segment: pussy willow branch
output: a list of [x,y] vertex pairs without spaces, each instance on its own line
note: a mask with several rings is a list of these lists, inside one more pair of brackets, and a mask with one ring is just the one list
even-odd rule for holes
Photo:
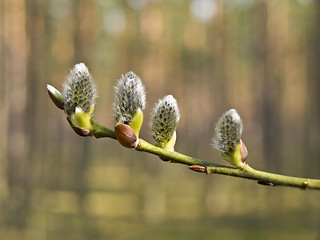
[[95,136],[97,138],[101,138],[106,137],[111,138],[116,140],[116,136],[115,132],[108,128],[104,126],[98,122],[93,119],[91,119],[91,123],[93,126],[93,136]]
[[[149,143],[140,138],[135,150],[150,153],[158,156],[163,159],[170,160],[170,162],[184,164],[190,166],[197,165],[195,166],[204,167],[204,172],[207,174],[219,174],[249,179],[254,180],[261,184],[265,185],[276,186],[287,186],[300,188],[305,189],[313,189],[320,190],[320,179],[313,179],[294,177],[282,175],[256,170],[252,168],[247,164],[244,168],[235,168],[217,164],[199,159],[188,156],[177,152],[170,152],[155,146]],[[91,118],[91,122],[94,128],[93,135],[97,138],[107,137],[109,138],[116,139],[116,136],[114,132]]]

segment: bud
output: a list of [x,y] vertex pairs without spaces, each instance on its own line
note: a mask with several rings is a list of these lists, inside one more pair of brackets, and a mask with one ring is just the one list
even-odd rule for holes
[[73,69],[71,70],[67,81],[64,85],[63,97],[64,99],[64,109],[66,113],[68,118],[73,126],[76,128],[91,131],[94,130],[90,121],[94,110],[95,99],[97,95],[96,91],[96,87],[90,74],[85,64],[81,63],[75,65]]
[[128,148],[135,148],[137,144],[138,140],[136,135],[133,129],[129,126],[125,124],[117,124],[115,128],[116,137],[120,144]]
[[115,87],[115,98],[113,106],[115,112],[115,116],[117,124],[126,124],[130,126],[134,131],[138,138],[143,121],[143,111],[146,105],[146,97],[145,88],[140,79],[137,75],[130,71],[126,74],[122,76]]
[[91,136],[92,133],[87,129],[77,127],[72,123],[70,118],[67,118],[68,123],[69,123],[72,128],[78,135],[86,137],[87,136]]
[[174,151],[174,147],[176,140],[176,128],[180,118],[179,110],[176,99],[172,95],[168,95],[159,101],[156,105],[153,110],[152,116],[151,123],[152,136],[156,142],[156,146],[157,146],[169,151]]
[[47,88],[49,96],[55,105],[59,108],[63,110],[64,108],[64,101],[63,96],[57,89],[52,86],[48,84],[47,83]]
[[188,169],[195,171],[195,172],[206,173],[207,170],[206,167],[198,165],[192,165],[188,167],[190,168]]
[[221,116],[216,125],[216,136],[213,140],[213,145],[216,149],[220,151],[222,158],[230,163],[235,166],[239,167],[243,167],[248,154],[247,148],[246,147],[241,139],[243,124],[241,119],[239,115],[235,109],[231,109]]

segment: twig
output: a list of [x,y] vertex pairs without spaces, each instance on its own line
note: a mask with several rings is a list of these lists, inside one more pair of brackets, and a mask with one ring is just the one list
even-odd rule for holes
[[[150,153],[158,156],[162,159],[164,159],[174,163],[184,164],[190,166],[190,169],[199,172],[203,172],[207,174],[219,174],[236,177],[244,178],[257,181],[257,183],[264,185],[275,186],[284,186],[295,187],[305,189],[311,189],[320,190],[320,179],[313,179],[294,177],[282,175],[256,170],[251,167],[247,164],[242,168],[237,168],[221,165],[195,158],[176,152],[171,152],[155,146],[151,144],[140,138],[137,145],[135,149],[138,151]],[[94,129],[93,135],[97,138],[106,137],[116,139],[114,131],[111,130],[105,127],[96,121],[92,119],[91,122],[93,123]]]

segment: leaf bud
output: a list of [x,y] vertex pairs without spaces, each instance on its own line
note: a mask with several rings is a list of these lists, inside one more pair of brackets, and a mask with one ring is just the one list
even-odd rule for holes
[[115,128],[115,131],[116,137],[120,144],[128,148],[134,148],[137,146],[138,140],[138,139],[134,131],[129,125],[123,124],[117,124]]
[[64,110],[64,101],[63,96],[57,89],[52,86],[48,84],[47,83],[47,88],[49,96],[55,105],[59,108],[63,110]]

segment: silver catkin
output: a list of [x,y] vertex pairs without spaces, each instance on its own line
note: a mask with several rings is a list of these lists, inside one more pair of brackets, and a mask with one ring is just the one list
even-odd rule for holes
[[97,96],[96,86],[87,68],[84,63],[80,63],[75,65],[73,69],[71,70],[67,80],[63,87],[64,108],[68,116],[74,113],[76,108],[81,108],[82,111],[88,113],[92,105],[95,104],[95,100]]
[[171,95],[169,95],[160,100],[156,105],[153,110],[151,121],[151,126],[152,136],[156,142],[161,142],[165,143],[169,141],[175,131],[180,118],[179,110],[176,99]]
[[216,134],[215,138],[213,140],[213,146],[217,149],[225,154],[230,155],[232,155],[235,151],[237,146],[240,142],[241,137],[242,133],[243,125],[242,121],[238,113],[235,109],[230,109],[230,110],[223,114],[218,121],[215,128]]
[[115,118],[118,123],[130,124],[133,116],[134,116],[138,109],[144,110],[146,106],[146,95],[145,88],[140,79],[134,72],[130,71],[121,77],[118,81],[115,87],[115,97],[113,107],[115,114]]

